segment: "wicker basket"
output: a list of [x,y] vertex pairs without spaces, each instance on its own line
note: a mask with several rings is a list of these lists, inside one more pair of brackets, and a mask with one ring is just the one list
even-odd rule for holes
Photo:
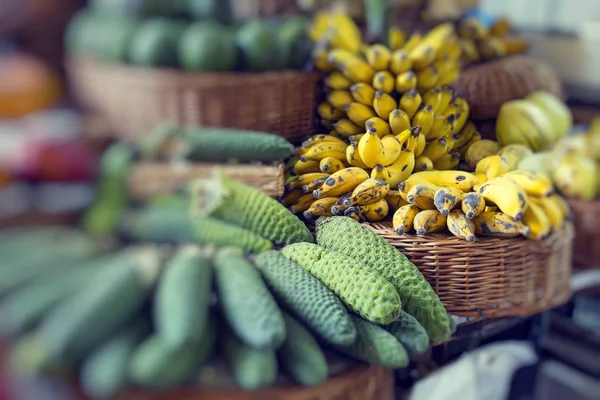
[[161,122],[168,121],[182,125],[201,125],[215,127],[226,127],[264,131],[280,135],[291,140],[313,133],[315,126],[315,111],[321,74],[317,72],[294,71],[290,70],[265,73],[217,73],[195,74],[174,70],[141,68],[124,65],[112,65],[88,59],[71,59],[67,66],[74,96],[87,108],[105,118],[116,135],[123,140],[134,141]]
[[446,234],[433,234],[421,237],[413,235],[396,235],[390,222],[364,224],[379,234],[410,259],[420,270],[438,294],[448,312],[456,316],[492,318],[514,316],[528,316],[565,303],[571,296],[570,282],[573,229],[570,224],[565,224],[564,228],[541,241],[533,241],[522,238],[482,238],[473,244]]
[[464,95],[471,106],[470,115],[473,119],[491,119],[496,118],[501,107],[505,102],[525,97],[535,91],[542,90],[550,92],[562,98],[562,87],[559,77],[551,67],[535,59],[525,56],[513,56],[476,65],[466,69],[459,77],[454,85],[460,94]]
[[284,171],[283,164],[278,166],[226,164],[222,165],[197,163],[193,164],[171,164],[148,162],[139,162],[133,168],[129,176],[128,186],[131,197],[135,200],[142,201],[154,195],[171,193],[192,179],[212,177],[217,168],[232,178],[258,189],[272,197],[278,197],[282,195],[284,190]]
[[238,21],[244,21],[258,18],[273,17],[277,16],[298,14],[300,11],[296,3],[296,0],[230,0],[231,11],[234,19]]
[[595,215],[600,215],[600,202],[596,201],[586,201],[569,199],[568,202],[571,209],[575,231],[575,237],[573,243],[573,260],[576,266],[587,268],[600,268],[600,224]]

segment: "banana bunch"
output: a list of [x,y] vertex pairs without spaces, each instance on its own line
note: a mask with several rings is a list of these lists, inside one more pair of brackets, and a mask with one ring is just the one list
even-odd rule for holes
[[545,238],[554,230],[561,228],[569,213],[568,207],[563,198],[554,192],[554,186],[548,176],[521,170],[511,170],[500,155],[491,155],[477,162],[475,174],[456,170],[419,172],[412,175],[398,186],[398,196],[407,203],[397,208],[392,217],[393,227],[396,233],[403,234],[413,231],[420,235],[447,230],[455,236],[473,243],[478,236],[507,237],[524,236],[530,239],[537,240]]
[[526,52],[528,47],[527,41],[522,37],[510,35],[510,26],[506,20],[500,20],[494,21],[491,25],[487,23],[488,18],[480,18],[474,15],[470,15],[460,20],[458,24],[457,32],[459,37],[458,41],[462,51],[461,61],[466,65],[516,54],[520,54]]

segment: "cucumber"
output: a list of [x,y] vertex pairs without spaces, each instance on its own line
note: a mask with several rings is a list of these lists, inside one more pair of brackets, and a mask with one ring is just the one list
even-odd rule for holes
[[151,325],[147,317],[139,317],[96,349],[88,356],[83,361],[80,372],[80,385],[86,395],[95,399],[104,399],[111,398],[127,385],[129,381],[129,364],[134,351],[151,330]]
[[284,312],[283,316],[286,323],[286,328],[287,336],[282,346],[278,351],[278,355],[282,368],[298,383],[305,386],[312,386],[320,384],[328,378],[328,366],[326,358],[318,343],[312,335],[301,323],[297,321],[288,314]]
[[[0,234],[0,265],[0,269],[6,267],[13,269],[15,261],[19,262],[21,259],[25,259],[29,257],[36,257],[40,252],[44,250],[44,246],[53,246],[64,241],[69,241],[71,237],[76,237],[81,236],[81,232],[75,229],[58,226],[38,226],[36,227],[23,227],[11,228],[4,230]],[[37,250],[32,252],[33,249]]]
[[183,248],[167,263],[165,270],[158,284],[155,296],[154,307],[154,318],[157,332],[167,344],[176,348],[180,348],[186,344],[198,343],[204,335],[209,314],[209,303],[211,294],[212,270],[208,259],[199,247],[191,245]]
[[176,349],[168,345],[160,335],[152,335],[136,349],[129,366],[129,375],[131,380],[138,385],[155,388],[169,388],[181,385],[195,374],[209,357],[213,349],[215,340],[215,325],[209,322],[203,340],[197,344],[189,345]]
[[228,332],[224,339],[224,350],[227,363],[236,383],[242,388],[246,390],[255,390],[271,386],[274,384],[277,377],[277,361],[275,353],[272,349],[259,349],[250,347],[238,339],[232,332]]
[[378,365],[390,368],[402,368],[408,365],[409,359],[405,349],[401,343],[391,334],[381,327],[354,315],[351,316],[358,332],[357,339],[352,345],[346,346],[334,346],[338,352],[369,364]]
[[149,207],[141,210],[127,210],[120,218],[118,230],[121,236],[131,241],[162,243],[175,244],[196,242],[192,221],[188,214],[188,210],[183,210],[153,207]]
[[415,318],[406,312],[402,311],[397,321],[386,327],[389,332],[404,346],[410,356],[413,357],[421,355],[425,353],[429,347],[429,338],[425,329]]
[[42,321],[38,329],[50,359],[77,361],[138,312],[149,297],[149,292],[159,273],[161,264],[161,255],[158,249],[151,247],[143,247],[136,250],[119,262],[103,269],[73,295],[53,309]]
[[0,332],[6,337],[15,336],[30,328],[42,318],[45,314],[66,297],[76,292],[79,287],[87,282],[102,268],[118,261],[119,255],[111,255],[93,259],[77,265],[63,273],[44,276],[19,289],[0,302]]
[[193,221],[195,237],[199,242],[221,246],[233,246],[238,247],[249,253],[260,253],[272,248],[273,244],[269,240],[264,238],[257,234],[233,224],[211,217],[196,217]]
[[304,269],[286,258],[279,251],[269,251],[259,255],[254,259],[254,263],[261,273],[269,289],[281,304],[291,311],[313,331],[328,342],[334,344],[347,345],[353,343],[356,338],[356,329],[345,307],[337,297],[317,279]]
[[216,284],[223,314],[229,325],[234,332],[243,342],[252,347],[276,349],[281,345],[285,337],[285,324],[280,309],[262,280],[260,274],[252,264],[243,257],[242,250],[233,248],[226,248],[219,250],[213,260],[215,269]]

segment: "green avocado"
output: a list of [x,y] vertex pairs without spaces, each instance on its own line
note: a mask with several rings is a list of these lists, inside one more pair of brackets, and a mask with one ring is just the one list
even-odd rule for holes
[[243,25],[237,32],[237,45],[241,53],[242,68],[247,71],[258,72],[284,69],[287,65],[290,49],[283,44],[278,38],[276,34],[267,21],[259,20],[253,20]]
[[181,0],[187,2],[187,11],[189,15],[196,19],[210,19],[221,23],[228,24],[231,20],[231,13],[229,1],[223,0]]
[[214,22],[197,22],[190,25],[182,34],[179,44],[179,57],[181,65],[188,71],[201,72],[209,72],[232,71],[237,63],[237,51],[233,34],[227,27]]
[[164,19],[152,19],[145,22],[138,28],[133,37],[129,51],[129,60],[133,65],[174,67],[178,65],[178,44],[180,36],[184,29],[184,25],[178,22]]
[[288,18],[279,28],[277,36],[282,47],[289,49],[288,67],[294,69],[303,69],[305,65],[310,58],[313,46],[313,44],[306,34],[306,32],[310,24],[310,19],[303,16]]

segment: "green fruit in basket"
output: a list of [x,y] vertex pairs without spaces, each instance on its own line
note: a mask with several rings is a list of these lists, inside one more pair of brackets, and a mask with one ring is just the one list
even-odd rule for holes
[[306,32],[310,24],[310,19],[302,16],[288,18],[278,29],[277,35],[281,46],[286,47],[290,49],[289,56],[288,65],[286,66],[294,69],[302,69],[306,64],[309,61],[313,46],[313,42],[308,37]]
[[316,238],[318,244],[328,249],[345,255],[354,260],[361,261],[372,270],[377,272],[394,285],[398,292],[402,301],[403,309],[415,317],[426,330],[430,338],[434,341],[443,341],[451,337],[451,330],[449,317],[438,296],[415,265],[410,262],[407,258],[383,238],[368,228],[348,217],[318,218],[316,225]]
[[207,217],[197,217],[193,219],[194,231],[194,236],[200,243],[211,244],[222,246],[233,246],[238,247],[249,253],[260,253],[271,249],[273,245],[270,241],[248,230],[235,225],[215,218]]
[[398,320],[387,327],[388,331],[404,346],[410,356],[412,357],[424,354],[429,347],[429,338],[423,326],[412,316],[406,312],[402,311]]
[[257,20],[252,20],[240,28],[237,33],[237,45],[241,53],[241,63],[244,70],[255,72],[259,72],[284,69],[287,65],[289,56],[290,48],[286,44],[279,41],[276,33],[269,25],[267,21]]
[[161,19],[145,21],[136,31],[132,39],[129,51],[129,60],[132,64],[144,66],[155,66],[174,67],[178,65],[178,58],[177,49],[180,36],[185,26],[177,22]]
[[297,243],[284,247],[281,251],[284,256],[298,264],[318,279],[333,292],[353,311],[370,321],[383,325],[390,324],[398,318],[401,308],[400,298],[394,286],[378,273],[367,267],[359,260],[326,249],[317,245],[309,243]]
[[194,72],[216,72],[233,71],[237,62],[238,52],[236,48],[233,34],[228,28],[213,22],[197,22],[188,26],[181,37],[178,50],[180,62],[184,69]]
[[211,19],[226,24],[230,22],[231,18],[230,1],[218,0],[185,0],[188,13],[197,19]]

